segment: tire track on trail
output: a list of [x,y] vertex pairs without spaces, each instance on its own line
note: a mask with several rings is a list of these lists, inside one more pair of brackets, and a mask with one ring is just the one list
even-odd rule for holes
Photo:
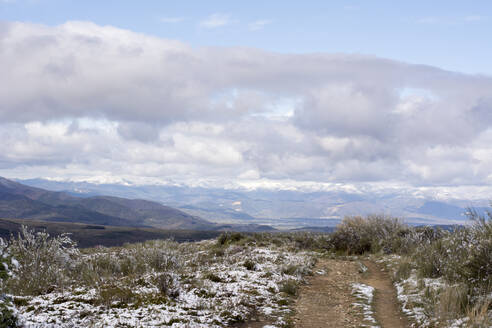
[[296,313],[294,317],[295,327],[301,328],[342,327],[360,327],[362,322],[358,314],[359,311],[351,304],[355,301],[351,294],[352,286],[352,282],[360,280],[361,276],[359,272],[357,263],[338,259],[320,259],[314,269],[314,275],[309,279],[307,285],[301,287],[300,296],[296,303]]
[[367,260],[362,262],[368,268],[367,277],[362,282],[375,288],[373,306],[375,313],[375,317],[377,321],[382,328],[401,328],[410,327],[403,313],[401,312],[399,304],[397,300],[395,289],[387,272],[382,270],[376,263]]
[[300,294],[296,304],[296,312],[294,318],[295,327],[300,328],[351,327],[363,327],[360,310],[352,304],[357,301],[352,294],[352,284],[359,282],[375,287],[373,306],[378,325],[383,328],[401,328],[408,327],[408,323],[400,311],[395,290],[387,273],[380,270],[379,266],[369,260],[363,261],[368,270],[364,275],[359,272],[360,267],[357,262],[339,259],[320,259],[314,269],[315,274],[308,279],[307,285],[301,287]]

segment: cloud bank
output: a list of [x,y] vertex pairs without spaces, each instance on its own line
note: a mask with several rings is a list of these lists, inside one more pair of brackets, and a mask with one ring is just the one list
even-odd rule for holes
[[49,176],[67,178],[85,176],[125,177],[131,180],[196,182],[209,181],[226,184],[232,181],[281,181],[327,183],[398,183],[414,186],[491,186],[492,179],[492,78],[455,73],[428,66],[409,64],[371,56],[340,54],[278,54],[250,48],[194,48],[182,42],[157,38],[107,26],[99,26],[89,22],[70,22],[55,27],[18,23],[0,23],[0,32],[0,90],[0,174],[19,177]]

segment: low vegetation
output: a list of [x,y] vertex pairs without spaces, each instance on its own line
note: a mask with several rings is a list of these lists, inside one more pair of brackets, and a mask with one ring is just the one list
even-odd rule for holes
[[[346,217],[333,234],[289,233],[262,233],[258,234],[224,233],[215,239],[180,243],[168,239],[129,244],[119,247],[78,248],[69,235],[50,236],[46,233],[23,228],[18,235],[0,243],[1,313],[0,327],[49,324],[59,327],[150,326],[167,326],[220,327],[254,319],[262,319],[279,327],[291,325],[292,299],[298,296],[300,285],[310,273],[318,256],[346,256],[350,258],[366,256],[385,264],[392,274],[402,308],[416,327],[490,327],[492,317],[492,215],[482,216],[470,210],[471,224],[451,231],[428,227],[410,227],[398,219],[382,216]],[[354,287],[356,294],[367,298],[367,308],[371,299],[357,291],[365,286],[359,284]]]
[[451,231],[428,227],[409,227],[397,219],[380,216],[358,217],[346,217],[331,237],[332,249],[339,254],[353,255],[358,254],[369,254],[387,265],[392,271],[399,298],[404,312],[410,316],[417,327],[490,327],[492,323],[492,213],[482,216],[470,209],[469,214],[471,225],[457,227]]
[[288,235],[247,235],[235,233],[227,233],[214,240],[180,243],[170,240],[157,240],[109,248],[103,247],[79,249],[67,235],[51,237],[46,233],[34,231],[24,227],[19,235],[3,246],[6,255],[4,259],[8,273],[2,276],[2,294],[7,296],[2,303],[5,310],[2,317],[4,327],[29,326],[48,324],[59,327],[161,326],[221,327],[259,317],[265,318],[279,326],[287,326],[291,300],[297,294],[298,286],[311,271],[316,259],[315,253],[306,247],[299,247],[298,238]]

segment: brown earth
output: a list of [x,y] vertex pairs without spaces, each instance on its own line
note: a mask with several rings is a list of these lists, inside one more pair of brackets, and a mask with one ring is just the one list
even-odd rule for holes
[[[361,273],[361,267],[358,262],[336,258],[334,259],[320,259],[313,270],[314,274],[308,278],[307,284],[301,287],[299,297],[295,304],[295,314],[293,318],[294,327],[301,328],[359,327],[364,326],[360,308],[354,306],[353,303],[357,301],[352,294],[352,284],[358,282],[375,287],[373,306],[378,326],[384,328],[400,328],[409,327],[407,320],[400,311],[396,296],[396,292],[392,284],[388,273],[384,271],[374,262],[368,260],[362,261],[368,269],[366,273]],[[270,323],[261,320],[244,323],[236,327],[247,328],[260,328]]]
[[370,261],[363,261],[369,270],[363,274],[359,273],[360,267],[357,262],[338,259],[321,259],[314,268],[315,275],[308,280],[308,284],[302,288],[296,306],[296,314],[294,318],[295,326],[299,328],[344,327],[362,327],[362,319],[359,308],[355,308],[352,304],[357,300],[351,294],[353,282],[362,282],[375,288],[374,305],[376,319],[381,328],[393,328],[408,327],[408,324],[399,309],[394,288],[388,275],[384,272],[374,263]]
[[360,327],[362,322],[358,310],[351,304],[355,301],[351,293],[352,288],[350,284],[361,280],[361,275],[358,271],[359,268],[357,263],[338,259],[320,259],[314,269],[314,276],[309,279],[307,285],[301,288],[300,295],[296,305],[296,314],[294,318],[295,327],[302,328],[333,327]]
[[366,265],[368,269],[367,276],[362,282],[375,288],[374,299],[375,318],[381,327],[402,328],[409,326],[407,320],[401,312],[398,303],[397,304],[396,292],[386,271],[382,271],[380,267],[375,263],[371,261],[363,261],[364,265]]

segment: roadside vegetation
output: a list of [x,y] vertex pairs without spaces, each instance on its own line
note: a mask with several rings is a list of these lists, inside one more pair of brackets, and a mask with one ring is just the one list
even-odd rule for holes
[[50,236],[44,232],[36,232],[24,227],[18,235],[0,243],[1,313],[0,327],[8,327],[50,324],[57,327],[104,327],[165,326],[222,327],[252,320],[261,320],[278,327],[291,327],[293,299],[298,296],[300,286],[312,272],[316,260],[321,256],[337,256],[353,259],[368,257],[385,265],[392,275],[402,309],[416,327],[491,327],[492,318],[492,215],[482,216],[470,210],[471,225],[450,231],[427,227],[411,227],[394,218],[381,216],[346,217],[333,234],[291,233],[261,233],[257,234],[225,233],[215,239],[196,242],[179,243],[172,240],[158,240],[115,247],[78,248],[69,235]]
[[480,215],[475,210],[469,210],[470,225],[457,227],[451,231],[428,227],[410,227],[404,224],[398,219],[380,216],[358,217],[346,217],[331,236],[332,249],[339,254],[353,255],[370,254],[373,259],[383,263],[391,270],[403,312],[409,316],[415,327],[492,327],[492,214]]

